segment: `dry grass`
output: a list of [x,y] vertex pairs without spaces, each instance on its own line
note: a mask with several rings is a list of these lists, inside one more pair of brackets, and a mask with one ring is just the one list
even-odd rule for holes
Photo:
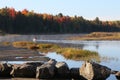
[[88,60],[92,59],[99,58],[99,54],[97,52],[93,51],[85,50],[72,48],[59,48],[61,49],[57,49],[56,52],[63,55],[65,57],[69,59],[80,60]]
[[93,32],[93,33],[82,36],[78,37],[72,37],[68,39],[77,40],[120,40],[120,33],[118,32]]
[[97,52],[86,50],[71,48],[63,48],[55,44],[40,44],[39,42],[39,44],[31,42],[25,41],[17,41],[19,42],[14,42],[12,43],[14,47],[21,48],[25,48],[35,50],[37,50],[41,52],[46,52],[46,53],[51,51],[55,51],[60,54],[62,54],[65,58],[77,60],[82,60],[83,59],[87,60],[94,59],[96,56],[98,59],[99,55]]
[[0,44],[4,46],[10,46],[11,44],[11,42],[1,42]]
[[60,48],[60,46],[55,44],[39,44],[36,46],[40,48],[38,50],[42,52],[46,52],[45,53],[54,51],[59,48]]
[[20,48],[25,48],[29,49],[36,50],[43,52],[53,51],[52,50],[54,51],[55,49],[60,47],[60,46],[53,44],[47,44],[43,43],[45,44],[39,43],[37,45],[37,43],[25,41],[16,41],[18,42],[14,42],[12,43],[13,47]]
[[35,43],[27,41],[16,41],[18,42],[14,42],[12,43],[13,47],[20,48],[29,48],[27,47],[31,46],[35,45]]

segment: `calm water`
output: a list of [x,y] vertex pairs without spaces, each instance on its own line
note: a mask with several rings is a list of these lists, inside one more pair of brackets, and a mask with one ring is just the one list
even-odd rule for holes
[[[120,41],[65,41],[67,40],[59,41],[58,39],[58,44],[59,42],[62,43],[60,42],[67,43],[65,42],[79,45],[84,45],[82,46],[83,47],[79,46],[83,49],[95,51],[96,51],[103,57],[107,57],[101,61],[100,64],[104,65],[112,69],[112,70],[116,70],[120,71]],[[65,61],[69,66],[70,67],[81,67],[81,65],[85,62],[81,61],[69,60],[64,58],[63,56],[59,55],[54,52],[50,53],[47,55],[47,56],[51,58],[56,59],[58,61]],[[116,80],[116,78],[112,75],[106,80]],[[56,44],[57,42],[57,40],[49,40],[51,41],[49,42],[53,42],[55,41]]]

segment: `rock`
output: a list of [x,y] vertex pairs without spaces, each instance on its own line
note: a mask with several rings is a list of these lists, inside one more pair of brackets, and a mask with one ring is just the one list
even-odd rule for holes
[[80,75],[87,79],[88,80],[105,80],[109,77],[111,73],[111,69],[105,66],[103,66],[99,64],[92,62],[90,62],[86,61],[82,66],[80,69]]
[[27,62],[23,64],[30,65],[31,65],[35,67],[40,66],[45,63],[42,62]]
[[35,73],[36,69],[31,65],[15,65],[14,64],[13,69],[10,74],[14,77],[35,77],[35,75],[36,71]]
[[120,80],[120,72],[117,72],[115,75],[117,79],[118,80]]
[[11,77],[10,74],[10,73],[12,69],[12,65],[10,64],[4,63],[0,63],[0,77]]
[[56,60],[52,59],[51,60],[44,64],[38,67],[37,66],[36,74],[36,78],[43,79],[49,79],[54,77],[55,73],[55,64],[57,63]]
[[64,62],[57,62],[55,66],[56,68],[56,77],[60,78],[64,78],[62,79],[67,78],[67,79],[70,78],[69,72],[70,73],[68,65]]
[[47,64],[51,64],[55,65],[57,62],[55,59],[50,59],[47,63]]
[[29,62],[19,65],[14,65],[12,70],[10,74],[14,77],[24,77],[35,78],[36,74],[36,70],[37,66],[39,66],[43,64],[39,62]]
[[114,70],[111,70],[111,74],[115,74],[119,71]]
[[79,75],[79,68],[71,68],[70,71],[70,75],[73,80],[88,80]]

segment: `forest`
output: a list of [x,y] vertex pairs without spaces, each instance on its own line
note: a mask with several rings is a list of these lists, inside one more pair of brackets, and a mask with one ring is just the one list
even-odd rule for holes
[[32,10],[32,11],[25,9],[21,11],[17,11],[13,8],[4,7],[6,8],[0,8],[0,33],[17,34],[56,34],[73,33],[82,33],[99,32],[119,32],[120,30],[120,21],[101,21],[98,16],[93,20],[87,20],[85,19],[81,16],[76,16],[76,15],[73,17],[69,16],[65,16],[61,13],[59,13],[56,15],[49,14],[45,13],[41,14],[42,13],[37,13]]

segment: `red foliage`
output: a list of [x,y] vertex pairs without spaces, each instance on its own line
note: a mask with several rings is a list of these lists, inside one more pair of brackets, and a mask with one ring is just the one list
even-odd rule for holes
[[58,23],[61,23],[66,22],[70,20],[69,17],[64,16],[62,17],[61,17],[57,19]]
[[14,8],[9,8],[9,15],[13,18],[15,18],[16,14],[16,12]]

